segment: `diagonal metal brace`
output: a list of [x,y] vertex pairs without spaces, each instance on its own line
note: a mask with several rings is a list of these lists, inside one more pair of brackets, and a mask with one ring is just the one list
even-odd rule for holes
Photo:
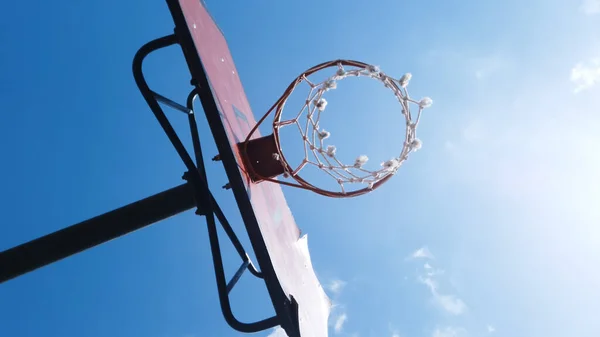
[[192,110],[164,96],[155,92],[152,92],[152,93],[157,101],[166,105],[174,109],[184,113],[188,115],[193,114]]

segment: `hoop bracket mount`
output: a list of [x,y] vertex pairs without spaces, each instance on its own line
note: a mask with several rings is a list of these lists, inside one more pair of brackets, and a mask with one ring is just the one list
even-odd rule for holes
[[278,151],[274,135],[272,133],[271,135],[260,137],[236,144],[239,150],[245,165],[249,170],[248,174],[251,180],[255,183],[263,181],[267,179],[274,178],[285,173],[284,167],[277,158]]

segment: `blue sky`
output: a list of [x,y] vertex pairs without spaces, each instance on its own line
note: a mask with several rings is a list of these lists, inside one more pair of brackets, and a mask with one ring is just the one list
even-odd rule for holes
[[[264,112],[297,74],[315,64],[339,57],[375,63],[392,76],[412,72],[411,93],[435,99],[418,129],[424,148],[411,157],[392,181],[370,195],[349,200],[331,200],[302,191],[285,188],[288,202],[302,231],[309,234],[314,267],[335,305],[331,317],[330,335],[343,337],[598,336],[600,241],[600,133],[600,4],[598,0],[466,1],[456,4],[434,1],[327,2],[209,1],[207,5],[225,33],[254,112]],[[4,249],[179,184],[184,169],[137,90],[130,71],[133,54],[145,42],[173,31],[171,18],[163,1],[109,1],[96,2],[8,3],[0,15],[0,97],[3,103],[0,126],[1,182],[0,249]],[[128,336],[175,337],[235,336],[220,314],[204,221],[189,212],[0,286],[0,336]],[[353,92],[332,107],[347,111],[333,128],[360,127],[348,143],[339,138],[338,148],[367,145],[373,158],[390,155],[388,137],[402,139],[402,129],[384,119],[397,111],[369,87],[360,98]],[[183,102],[189,88],[186,67],[178,49],[174,48],[153,55],[147,64],[149,81],[155,90]],[[263,318],[272,314],[263,285],[245,276],[233,294],[234,311],[244,320]],[[230,193],[219,189],[227,180],[219,164],[207,165],[214,192],[247,245]],[[204,120],[199,123],[207,157],[217,153]],[[224,245],[229,276],[238,264],[232,247]],[[186,133],[185,121],[174,113],[170,114],[178,129]],[[281,336],[279,330],[259,334]]]

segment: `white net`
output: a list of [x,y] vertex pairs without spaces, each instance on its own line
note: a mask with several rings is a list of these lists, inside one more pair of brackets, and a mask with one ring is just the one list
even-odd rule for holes
[[[339,193],[344,194],[348,193],[348,184],[359,184],[351,190],[362,189],[371,190],[379,184],[395,174],[411,153],[420,149],[422,144],[416,136],[416,132],[423,109],[431,106],[432,100],[426,97],[417,101],[411,98],[407,89],[412,74],[408,73],[398,79],[392,78],[381,71],[378,67],[369,65],[361,66],[345,66],[338,62],[336,73],[321,82],[313,83],[305,75],[298,79],[309,85],[310,89],[304,104],[298,113],[290,119],[281,120],[281,112],[272,125],[276,134],[284,127],[296,127],[300,133],[304,147],[304,157],[298,166],[292,167],[286,161],[284,166],[286,170],[284,177],[298,178],[302,170],[309,165],[316,167],[336,181],[340,189]],[[401,112],[406,122],[406,131],[402,150],[399,155],[384,162],[377,168],[367,168],[368,156],[364,154],[359,154],[352,164],[343,163],[336,155],[337,147],[327,143],[331,134],[319,123],[328,103],[324,96],[328,91],[337,89],[337,82],[349,77],[364,77],[379,81],[395,95],[401,106]],[[272,154],[275,159],[285,161],[282,152]],[[411,107],[416,107],[416,113],[411,112]],[[283,109],[284,101],[279,108]]]

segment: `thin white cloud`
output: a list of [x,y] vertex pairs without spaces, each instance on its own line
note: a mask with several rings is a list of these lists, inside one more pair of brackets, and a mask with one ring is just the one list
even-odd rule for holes
[[434,303],[447,312],[453,315],[461,315],[467,310],[467,306],[463,300],[454,295],[441,294],[438,290],[438,284],[432,277],[428,276],[429,277],[420,277],[419,280],[422,283],[428,288],[432,296]]
[[343,281],[338,279],[334,279],[327,285],[327,289],[330,290],[333,294],[338,295],[346,285],[346,282]]
[[465,312],[467,307],[465,303],[459,298],[453,295],[448,295],[434,294],[434,298],[439,305],[446,311],[454,315],[460,315]]
[[433,337],[457,337],[461,336],[465,334],[466,330],[462,328],[447,326],[448,327],[441,328],[437,328],[433,331],[432,336]]
[[284,329],[283,330],[280,326],[276,326],[278,327],[273,328],[271,332],[267,337],[288,337]]
[[335,320],[334,326],[334,330],[336,333],[340,333],[343,329],[343,327],[345,323],[347,320],[347,315],[344,313],[340,314]]
[[570,79],[575,85],[574,92],[578,93],[582,91],[587,90],[599,83],[600,83],[600,58],[595,58],[586,63],[582,62],[576,65],[571,71]]
[[420,258],[431,259],[435,259],[434,255],[431,253],[427,246],[423,246],[415,251],[411,254],[410,258],[416,259]]
[[487,332],[490,333],[494,333],[496,331],[495,327],[491,325],[487,325]]
[[580,8],[583,13],[587,15],[591,15],[600,14],[600,0],[584,0]]
[[430,277],[440,275],[444,273],[444,270],[433,268],[429,263],[425,263],[423,267],[425,271],[426,275]]
[[422,283],[427,286],[432,293],[436,293],[437,291],[437,284],[433,279],[429,277],[425,277],[425,278],[420,277],[419,280]]
[[438,269],[431,269],[426,272],[427,276],[431,277],[444,274],[444,270]]
[[391,337],[401,337],[401,335],[398,329],[390,322],[389,324],[388,322],[388,328],[389,332],[391,335]]

